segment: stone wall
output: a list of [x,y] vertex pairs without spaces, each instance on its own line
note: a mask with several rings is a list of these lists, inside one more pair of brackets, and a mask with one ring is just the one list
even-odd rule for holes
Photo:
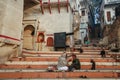
[[19,47],[18,49],[18,45],[21,45],[21,33],[22,27],[23,11],[23,0],[0,0],[0,21],[1,19],[0,24],[0,63],[4,63],[4,62],[12,57],[12,55],[14,55],[18,56],[17,54],[21,52],[20,50],[21,48]]
[[3,24],[3,20],[5,16],[5,12],[7,4],[6,6],[6,4],[7,0],[0,0],[0,20],[1,18],[0,23],[0,35],[2,32]]
[[58,8],[56,7],[57,8],[52,8],[52,12],[50,15],[49,9],[44,9],[44,13],[43,15],[40,11],[40,6],[38,5],[34,7],[24,11],[24,18],[25,20],[29,20],[38,19],[40,23],[39,26],[39,30],[42,31],[46,31],[47,34],[51,34],[52,33],[53,34],[55,32],[70,32],[70,24],[71,26],[70,19],[70,9],[68,13],[65,6],[65,9],[64,7],[60,9],[60,13],[58,12]]
[[15,44],[19,44],[21,37],[22,22],[23,16],[23,0],[0,0],[0,20],[1,18],[0,25],[0,32],[1,36],[0,37],[0,41],[2,41],[8,43]]
[[[71,17],[71,13],[70,8],[68,12],[67,11],[66,7],[62,7],[60,8],[60,12],[59,14],[58,7],[55,7],[51,9],[51,13],[50,13],[48,8],[46,9],[45,7],[44,12],[44,14],[42,14],[41,10],[40,12],[40,7],[41,6],[37,5],[33,7],[24,11],[24,20],[34,20],[35,18],[36,22],[38,22],[36,26],[34,26],[35,28],[38,27],[36,31],[35,30],[35,34],[36,32],[35,37],[37,36],[37,32],[43,32],[45,36],[44,44],[43,42],[42,45],[42,51],[45,51],[50,49],[51,50],[54,50],[49,47],[47,47],[46,45],[48,36],[49,37],[53,37],[54,39],[54,33],[63,32],[67,32],[67,33],[71,32],[71,26],[72,24],[70,20],[72,19],[70,19]],[[29,25],[33,24],[31,23],[27,24]],[[37,49],[37,44],[35,46]],[[35,40],[34,44],[36,42]]]
[[[120,17],[117,17],[117,18],[113,24],[109,26],[106,27],[109,27],[108,31],[107,29],[105,33],[104,31],[104,35],[108,36],[108,43],[109,47],[114,48],[120,48],[120,31],[119,33],[120,27]],[[108,34],[105,34],[106,33]]]

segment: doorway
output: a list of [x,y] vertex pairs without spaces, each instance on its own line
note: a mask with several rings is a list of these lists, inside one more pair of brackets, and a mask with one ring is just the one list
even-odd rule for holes
[[34,48],[34,37],[35,29],[32,25],[28,25],[24,28],[23,41],[23,48],[26,49],[33,50]]

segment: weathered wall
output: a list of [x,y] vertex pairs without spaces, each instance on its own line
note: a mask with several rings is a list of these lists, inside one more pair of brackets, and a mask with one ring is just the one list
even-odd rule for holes
[[18,44],[19,40],[20,42],[21,34],[22,25],[23,11],[23,0],[0,0],[0,13],[1,11],[0,17],[1,21],[0,22],[0,32],[1,36],[0,41],[5,41],[9,43],[16,44]]
[[[40,13],[40,6],[38,5],[36,6],[34,6],[34,7],[24,11],[24,20],[32,20],[36,19],[39,23],[37,23],[38,29],[36,31],[37,34],[37,31],[44,32],[45,36],[45,40],[43,44],[42,42],[42,51],[44,51],[48,50],[47,46],[46,45],[46,41],[47,37],[51,37],[55,38],[53,37],[54,35],[52,34],[59,32],[71,32],[71,29],[70,28],[72,23],[70,23],[70,14],[71,16],[70,9],[68,13],[66,7],[61,7],[60,10],[60,14],[58,11],[58,7],[52,8],[51,11],[52,12],[50,15],[49,9],[44,9],[44,13],[43,15],[41,11]],[[37,44],[35,46],[37,49]],[[37,27],[35,26],[34,26],[35,28]],[[30,25],[29,23],[28,25]],[[35,36],[37,36],[36,34]]]
[[50,14],[48,9],[45,9],[45,10],[44,14],[41,13],[39,9],[40,9],[39,5],[37,6],[36,6],[30,9],[25,11],[24,14],[25,12],[24,17],[25,20],[39,19],[40,23],[39,26],[39,30],[46,31],[46,33],[51,34],[52,33],[53,34],[55,32],[65,32],[63,31],[68,32],[70,32],[70,10],[67,14],[66,6],[65,8],[61,8],[60,10],[60,14],[58,11],[58,10],[57,6],[56,8],[52,8],[52,13]]
[[103,34],[104,36],[103,41],[103,45],[108,45],[108,47],[112,48],[110,49],[120,48],[120,30],[119,32],[120,28],[120,17],[117,17],[113,24],[111,25],[107,25],[105,29],[104,30]]
[[21,33],[22,27],[23,11],[23,0],[0,0],[0,63],[3,63],[7,60],[14,54],[17,56],[17,53],[21,51],[16,51],[21,49],[16,45],[20,45],[21,41]]
[[0,23],[0,35],[2,32],[3,24],[3,20],[5,16],[6,4],[7,0],[0,0],[0,20],[1,18]]

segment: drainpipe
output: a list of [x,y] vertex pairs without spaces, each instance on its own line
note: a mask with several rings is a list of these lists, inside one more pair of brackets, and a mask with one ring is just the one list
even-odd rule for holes
[[[72,8],[71,1],[73,0],[69,0],[70,4],[70,31],[73,32],[74,31],[73,26],[73,17]],[[70,37],[70,47],[73,47],[74,45],[74,36],[72,34]]]

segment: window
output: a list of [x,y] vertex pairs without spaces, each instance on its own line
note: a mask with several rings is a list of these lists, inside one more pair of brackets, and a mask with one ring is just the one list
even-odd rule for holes
[[111,12],[109,11],[107,11],[107,21],[111,21]]
[[85,16],[85,11],[83,9],[82,14],[82,16]]

